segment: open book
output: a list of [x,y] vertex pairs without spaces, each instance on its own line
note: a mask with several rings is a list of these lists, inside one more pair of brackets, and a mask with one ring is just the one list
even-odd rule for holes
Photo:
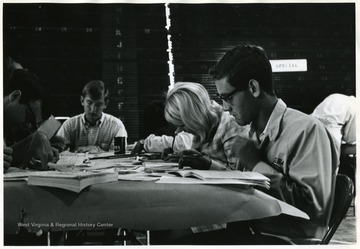
[[263,187],[268,189],[270,186],[269,179],[263,175],[257,172],[250,172],[234,171],[202,170],[178,170],[167,172],[170,174],[175,175],[175,177],[168,176],[164,176],[156,183],[165,183],[188,184],[236,184],[245,185],[258,186]]
[[29,175],[28,180],[28,185],[43,186],[60,188],[68,190],[79,193],[82,190],[88,186],[96,184],[117,181],[118,179],[118,174],[115,170],[111,169],[112,170],[94,171],[69,171],[65,172],[55,171],[44,171],[40,172]]
[[178,169],[178,163],[166,162],[162,160],[149,160],[143,162],[144,170],[147,173],[163,173],[171,171],[174,171]]

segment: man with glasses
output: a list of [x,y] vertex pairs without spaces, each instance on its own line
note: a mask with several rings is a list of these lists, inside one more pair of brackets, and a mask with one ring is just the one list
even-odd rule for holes
[[46,169],[48,162],[58,160],[58,151],[51,147],[49,140],[45,134],[36,130],[42,121],[42,106],[43,93],[38,78],[29,71],[21,69],[17,69],[13,74],[8,83],[4,88],[4,97],[3,101],[4,109],[4,172],[11,166],[20,167],[28,167],[41,170]]
[[219,62],[208,71],[213,76],[219,96],[223,101],[224,108],[234,116],[238,124],[242,126],[248,126],[248,139],[243,139],[232,149],[238,152],[238,168],[245,171],[257,171],[269,177],[271,181],[271,186],[269,194],[294,206],[305,212],[310,216],[310,220],[295,219],[283,216],[261,220],[258,224],[260,231],[287,236],[293,238],[300,237],[322,238],[329,221],[332,207],[336,173],[338,162],[338,153],[331,136],[322,123],[316,119],[299,111],[287,107],[285,103],[275,95],[272,79],[272,72],[271,65],[263,48],[252,45],[240,45],[227,52]]

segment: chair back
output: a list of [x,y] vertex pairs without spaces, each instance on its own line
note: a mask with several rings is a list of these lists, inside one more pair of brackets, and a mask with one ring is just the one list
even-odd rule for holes
[[347,175],[338,174],[336,178],[335,193],[335,197],[331,216],[328,229],[325,235],[320,244],[328,244],[342,221],[346,215],[352,201],[354,193],[354,185],[351,179]]
[[65,122],[66,120],[70,118],[71,117],[63,116],[58,116],[54,118],[59,121],[61,124]]

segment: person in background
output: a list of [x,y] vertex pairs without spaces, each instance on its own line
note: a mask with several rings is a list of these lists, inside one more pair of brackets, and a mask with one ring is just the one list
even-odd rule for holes
[[98,80],[94,80],[89,82],[83,87],[82,94],[80,98],[80,102],[84,108],[84,113],[72,117],[64,122],[57,133],[57,136],[61,137],[69,148],[70,146],[70,151],[77,152],[85,152],[94,153],[111,150],[114,146],[114,138],[118,136],[127,137],[127,132],[124,125],[121,120],[109,114],[104,113],[109,101],[109,91],[104,82]]
[[342,150],[343,153],[350,154],[356,154],[355,143],[356,145],[356,110],[357,106],[355,97],[335,93],[337,94],[332,94],[327,97],[316,107],[311,115],[319,119],[333,135],[335,138],[337,147]]
[[47,169],[48,162],[56,162],[58,159],[58,151],[52,147],[47,136],[43,133],[37,130],[38,126],[42,123],[42,101],[44,94],[38,78],[34,74],[29,71],[21,69],[15,69],[7,84],[5,84],[4,91],[3,107],[4,113],[4,171],[6,172],[10,166],[25,168],[26,167],[41,170]]
[[339,173],[344,174],[350,177],[354,184],[356,184],[355,174],[356,176],[356,112],[357,106],[355,96],[350,96],[336,93],[328,96],[316,107],[311,115],[319,119],[331,133],[335,139],[337,148],[341,151],[340,160]]
[[300,209],[310,216],[310,220],[295,219],[283,216],[260,220],[256,225],[260,231],[294,238],[301,237],[322,238],[327,228],[331,213],[334,197],[335,180],[339,163],[337,150],[331,135],[319,120],[294,109],[287,107],[285,103],[275,95],[272,79],[272,69],[268,58],[263,48],[253,45],[239,45],[227,52],[216,65],[209,70],[214,79],[218,94],[223,101],[224,110],[229,111],[239,125],[244,126],[248,125],[247,139],[242,139],[233,146],[233,151],[237,152],[241,170],[259,172],[270,178],[270,186],[269,194]]

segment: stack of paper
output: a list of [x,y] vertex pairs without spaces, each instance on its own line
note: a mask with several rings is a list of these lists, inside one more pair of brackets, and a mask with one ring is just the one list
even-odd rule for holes
[[119,173],[118,180],[123,181],[154,181],[159,180],[162,176],[164,174],[158,173],[146,173],[143,171],[137,171],[139,172],[134,172],[136,173],[131,172],[127,174]]
[[112,152],[106,152],[95,154],[90,155],[87,153],[78,153],[64,152],[60,154],[60,158],[56,164],[49,163],[49,167],[50,167],[59,171],[80,170],[87,170],[87,171],[104,169],[111,168],[115,168],[119,171],[123,171],[134,170],[142,163],[133,156],[123,157],[122,158],[118,157]]
[[112,182],[118,180],[118,172],[112,169],[111,170],[93,171],[71,171],[67,172],[51,171],[44,171],[31,174],[28,178],[28,185],[43,186],[60,188],[68,190],[79,193],[82,190],[88,186],[100,183]]
[[27,180],[28,176],[32,175],[33,174],[37,174],[39,171],[28,169],[22,169],[15,167],[10,167],[6,173],[4,173],[3,177],[4,181],[12,181]]
[[[257,172],[228,171],[206,170],[179,170],[175,171],[170,171],[168,176],[164,176],[156,183],[165,183],[188,184],[236,184],[245,185],[258,186],[263,187],[269,189],[270,186],[269,179],[263,175]],[[169,175],[172,174],[172,176]]]
[[84,162],[88,161],[88,154],[86,153],[73,153],[66,151],[65,151],[61,153],[60,152],[59,159],[56,163],[56,164],[61,165],[80,165],[84,164]]

